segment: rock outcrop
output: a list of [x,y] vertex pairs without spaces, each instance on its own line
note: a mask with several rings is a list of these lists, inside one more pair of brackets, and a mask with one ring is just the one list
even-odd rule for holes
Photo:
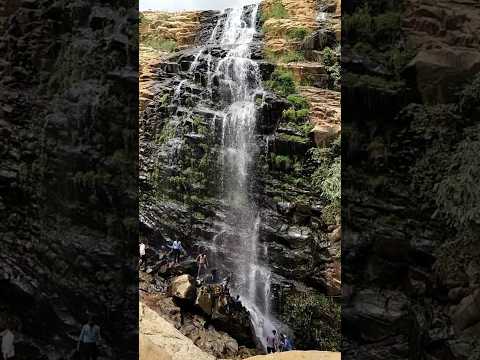
[[171,282],[168,289],[168,293],[172,296],[184,300],[193,300],[196,295],[196,291],[195,284],[193,278],[189,275],[181,275],[181,276],[174,278]]
[[480,55],[478,51],[480,40],[478,36],[480,29],[480,8],[474,1],[447,1],[443,0],[433,3],[426,0],[409,0],[405,6],[406,10],[405,17],[405,31],[409,36],[409,40],[414,47],[416,55],[409,65],[408,69],[416,79],[416,83],[423,100],[428,103],[447,102],[457,90],[458,86],[462,84],[463,80],[477,73],[480,68]]
[[[227,52],[220,45],[184,49],[168,55],[155,65],[149,77],[151,92],[144,99],[140,120],[140,172],[140,188],[143,195],[140,210],[142,233],[152,246],[160,247],[172,239],[181,239],[189,253],[195,254],[201,249],[208,249],[210,263],[220,267],[221,273],[228,273],[237,256],[231,247],[240,243],[239,235],[232,224],[243,219],[233,219],[218,194],[222,179],[221,158],[222,124],[224,105],[218,101],[223,84],[213,70]],[[321,296],[338,296],[340,292],[340,234],[338,219],[324,220],[324,209],[328,203],[313,186],[310,180],[318,165],[314,157],[317,144],[328,145],[339,132],[339,109],[333,110],[339,103],[339,93],[324,91],[315,86],[326,86],[331,77],[324,66],[312,63],[274,64],[264,59],[262,35],[258,33],[252,44],[252,58],[256,61],[263,80],[269,80],[276,66],[295,70],[297,82],[307,81],[309,77],[317,77],[311,86],[297,87],[311,105],[311,120],[305,118],[305,124],[290,124],[283,119],[283,112],[291,106],[287,99],[268,91],[258,94],[255,102],[258,151],[249,192],[260,216],[259,237],[259,262],[268,263],[272,270],[271,311],[285,317],[286,299],[303,298],[319,301]],[[319,347],[318,337],[302,344],[301,326],[297,323],[294,331],[301,337],[296,343],[299,347]],[[320,51],[324,45],[335,43],[330,34],[327,42],[313,40],[309,50]],[[328,320],[315,312],[311,320],[328,330]],[[201,299],[206,314],[210,313],[212,304],[206,296]],[[298,16],[313,19],[314,14],[298,10]],[[316,124],[321,128],[309,133]],[[204,27],[212,30],[212,21]],[[260,17],[256,28],[260,31]],[[217,35],[223,30],[219,27]]]
[[139,307],[139,341],[140,345],[139,350],[140,360],[215,360],[215,357],[206,353],[201,350],[188,338],[176,329],[169,322],[165,320],[159,315],[144,304],[140,302]]
[[[188,302],[167,296],[157,289],[141,294],[141,301],[150,308],[170,323],[185,336],[194,342],[194,344],[204,351],[218,358],[222,358],[246,357],[258,353],[254,348],[248,348],[242,345],[233,337],[229,334],[239,338],[241,343],[242,338],[250,338],[252,335],[248,326],[247,331],[239,325],[232,325],[224,331],[220,330],[222,328],[222,324],[210,315],[208,315],[200,308],[195,309],[192,302]],[[224,319],[230,316],[229,320],[231,323],[238,321],[234,314],[239,310],[232,307],[230,314],[223,314]],[[247,339],[250,344],[252,339]],[[249,320],[247,315],[246,319]]]

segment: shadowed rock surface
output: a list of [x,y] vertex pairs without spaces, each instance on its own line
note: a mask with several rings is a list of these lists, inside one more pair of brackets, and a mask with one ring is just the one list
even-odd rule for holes
[[136,358],[137,338],[135,331],[137,320],[137,273],[135,268],[137,216],[137,182],[136,163],[138,138],[137,123],[137,48],[131,44],[136,43],[136,13],[132,3],[113,1],[116,11],[97,2],[91,3],[64,1],[28,1],[2,2],[1,14],[0,107],[1,158],[0,179],[0,329],[8,319],[14,324],[17,359],[67,358],[75,347],[81,326],[87,319],[87,311],[96,314],[105,340],[100,352],[100,357]]

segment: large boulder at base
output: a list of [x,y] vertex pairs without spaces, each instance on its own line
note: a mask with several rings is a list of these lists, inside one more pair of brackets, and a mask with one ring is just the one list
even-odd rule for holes
[[162,262],[158,267],[158,274],[164,277],[177,276],[184,274],[188,274],[194,276],[196,275],[197,269],[196,260],[185,260],[177,264],[172,265],[167,261]]
[[170,284],[168,290],[169,295],[176,298],[184,300],[192,300],[195,298],[195,294],[196,290],[195,285],[193,278],[189,275],[182,275],[173,279]]
[[189,339],[181,333],[171,324],[145,305],[139,302],[139,313],[140,317],[139,328],[140,360],[215,360],[215,357],[206,353],[201,350]]
[[253,329],[249,312],[242,306],[235,306],[233,300],[228,292],[224,292],[221,285],[204,285],[197,290],[197,295],[195,305],[201,309],[210,319],[216,329],[227,333],[238,341],[239,345],[254,347],[253,338]]
[[308,351],[291,351],[289,352],[277,353],[273,354],[256,356],[246,359],[249,360],[341,360],[341,352]]

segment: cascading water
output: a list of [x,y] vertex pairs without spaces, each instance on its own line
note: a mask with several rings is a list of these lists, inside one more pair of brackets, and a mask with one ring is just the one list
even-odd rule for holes
[[[219,225],[220,231],[209,242],[198,242],[197,245],[209,251],[210,263],[224,272],[232,272],[232,291],[234,295],[238,294],[244,306],[249,310],[256,335],[263,346],[267,333],[281,324],[270,314],[270,305],[271,271],[263,259],[267,258],[264,247],[259,244],[259,230],[261,221],[257,207],[250,195],[255,184],[254,171],[259,152],[256,135],[256,98],[263,102],[265,97],[259,65],[251,59],[251,48],[257,34],[256,27],[259,4],[258,0],[256,4],[227,10],[221,14],[206,44],[190,55],[192,60],[187,72],[183,73],[184,79],[176,84],[171,103],[177,105],[172,124],[176,126],[176,122],[187,121],[197,113],[208,113],[213,114],[209,127],[213,133],[219,131],[217,144],[220,148],[218,190],[225,213],[225,217]],[[194,106],[188,105],[188,96],[192,96],[191,90],[200,84],[204,90],[202,96]]]
[[224,202],[229,208],[229,223],[239,238],[224,244],[233,255],[233,267],[234,291],[240,294],[242,302],[250,312],[257,336],[263,344],[267,332],[271,332],[273,319],[270,314],[270,282],[271,272],[267,265],[260,262],[258,237],[260,218],[254,202],[249,197],[249,188],[255,184],[252,170],[258,149],[255,141],[256,117],[255,97],[264,93],[261,82],[261,76],[258,64],[251,59],[251,44],[256,33],[256,21],[259,7],[258,3],[250,7],[243,7],[229,10],[226,17],[219,45],[228,50],[226,56],[218,62],[214,76],[218,77],[221,97],[228,106],[222,124],[222,145],[223,159],[222,190]]

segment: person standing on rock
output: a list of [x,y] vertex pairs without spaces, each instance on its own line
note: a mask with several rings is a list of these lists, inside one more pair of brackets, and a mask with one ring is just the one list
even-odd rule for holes
[[266,339],[267,345],[267,354],[271,353],[275,353],[278,349],[278,339],[276,330],[272,330],[272,335],[268,335]]
[[174,259],[174,263],[176,264],[180,262],[181,253],[186,251],[183,248],[181,241],[177,240],[175,240],[172,245],[171,247]]
[[2,355],[2,359],[5,360],[13,360],[15,356],[14,342],[15,338],[15,337],[8,324],[7,324],[6,328],[4,331],[0,332],[0,335],[2,339],[1,345]]
[[205,272],[207,271],[208,263],[208,259],[206,254],[205,253],[201,253],[197,256],[196,260],[198,269],[197,274],[197,278],[200,278],[200,274],[202,271]]
[[101,339],[100,332],[100,327],[95,324],[94,318],[91,314],[89,317],[88,323],[83,326],[80,335],[77,346],[77,349],[80,353],[81,359],[86,360],[96,360],[98,351],[98,343]]
[[146,252],[146,246],[142,241],[139,246],[139,252],[140,260],[139,259],[140,266],[143,262],[143,260],[145,256]]

